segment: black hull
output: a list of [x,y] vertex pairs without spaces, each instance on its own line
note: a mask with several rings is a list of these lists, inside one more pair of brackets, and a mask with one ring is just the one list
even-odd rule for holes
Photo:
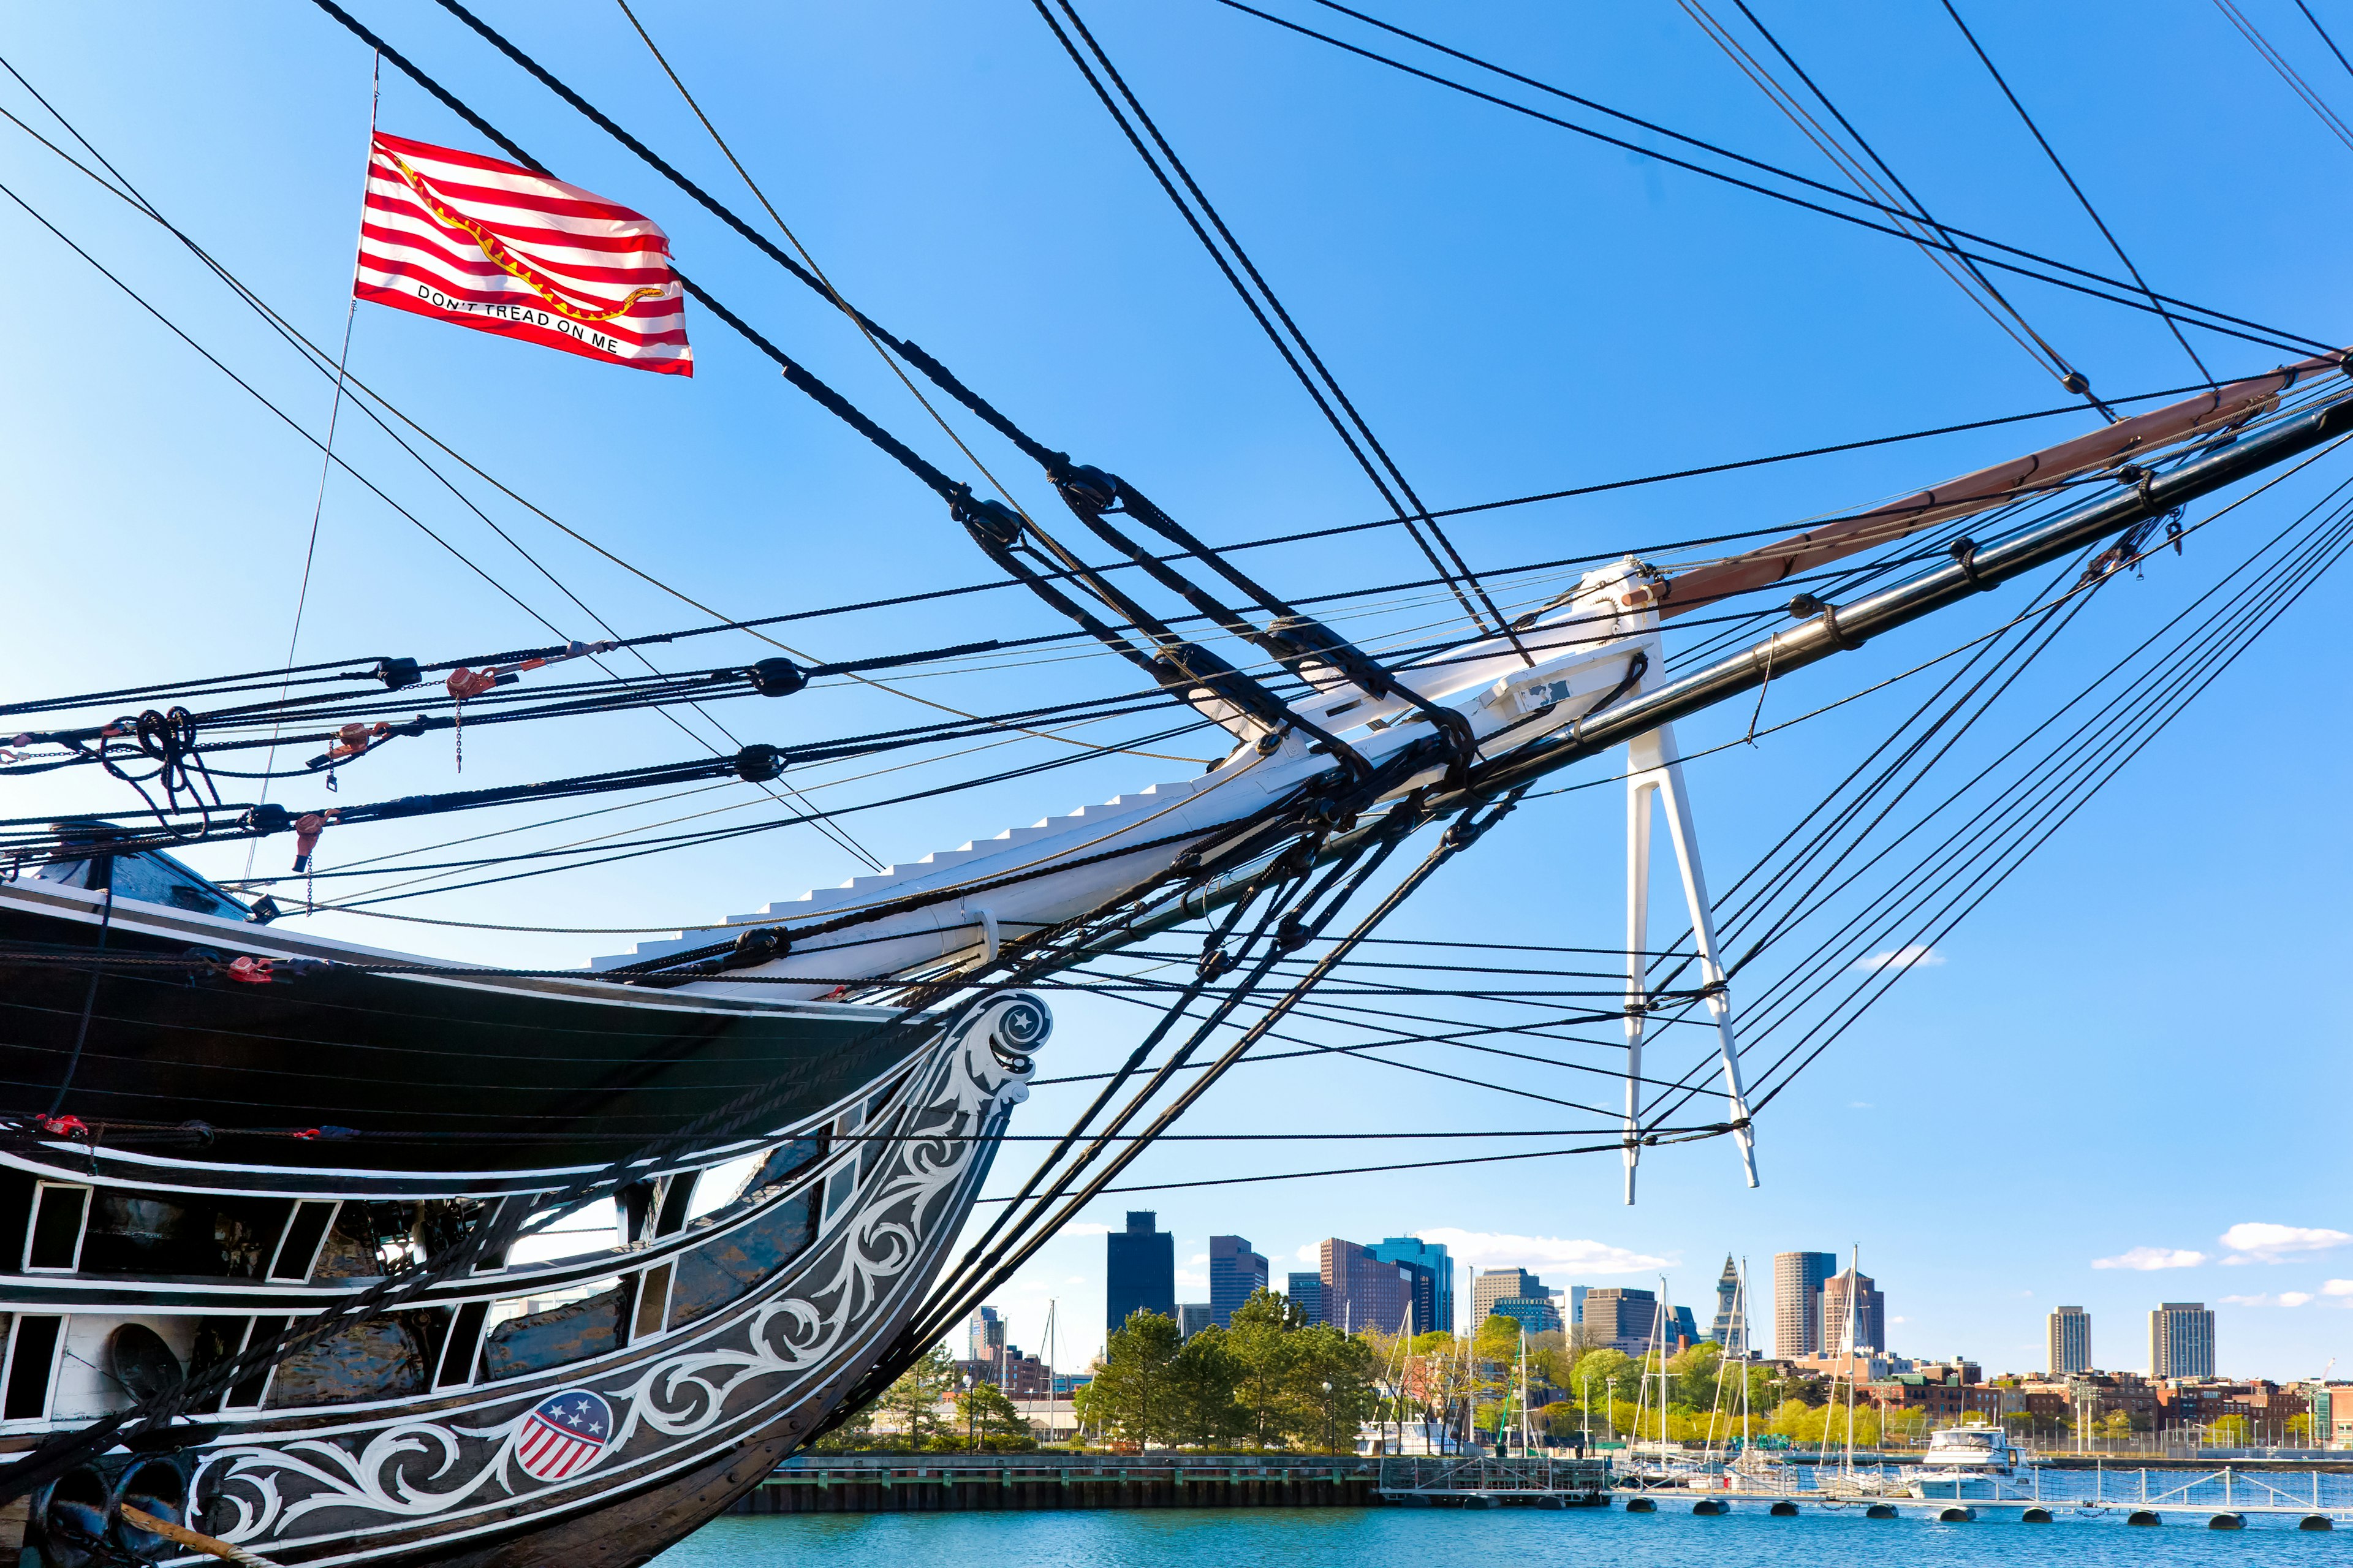
[[[115,903],[106,949],[120,960],[184,959],[200,948],[220,955],[327,960],[325,968],[251,984],[205,973],[201,965],[102,969],[90,987],[101,900],[79,889],[30,882],[0,889],[0,949],[71,956],[74,963],[0,960],[0,1115],[74,1114],[89,1124],[117,1124],[102,1144],[185,1152],[193,1135],[168,1131],[195,1120],[208,1128],[206,1164],[438,1172],[538,1171],[599,1164],[665,1138],[754,1087],[779,1089],[797,1106],[823,1106],[880,1075],[921,1042],[908,1031],[881,1029],[880,1009],[857,1005],[687,994],[591,981],[405,976],[363,973],[334,963],[389,956],[126,900]],[[72,1052],[87,1002],[90,1018],[79,1058]]]
[[[549,1190],[652,1142],[670,1172],[626,1188],[601,1237],[487,1262],[234,1390],[133,1454],[117,1450],[35,1494],[23,1526],[0,1521],[0,1556],[24,1540],[26,1568],[82,1568],[92,1532],[160,1560],[161,1544],[126,1533],[120,1503],[170,1512],[285,1564],[635,1565],[724,1509],[824,1422],[916,1311],[970,1206],[1048,1021],[1035,999],[1005,994],[959,1016],[889,1028],[890,1009],[641,991],[597,982],[401,978],[330,968],[286,982],[190,985],[177,964],[100,973],[87,1042],[63,1107],[96,1136],[53,1131],[0,1152],[0,1455],[132,1404],[129,1387],[159,1365],[176,1377],[365,1288],[402,1247],[429,1257],[503,1195]],[[17,962],[0,965],[0,1112],[47,1113],[90,989],[90,966]],[[116,956],[352,957],[356,951],[126,900],[115,905],[107,947]],[[78,889],[0,886],[0,947],[90,952],[99,900]],[[704,1149],[660,1138],[756,1085],[782,1095],[757,1136]],[[589,1457],[550,1468],[547,1414],[596,1409],[609,1428]],[[559,1138],[438,1135],[459,1117],[580,1128]],[[195,1116],[215,1128],[202,1145],[141,1135]]]

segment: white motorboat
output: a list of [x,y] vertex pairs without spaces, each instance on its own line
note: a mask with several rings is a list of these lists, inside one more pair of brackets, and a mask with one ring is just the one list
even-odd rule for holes
[[1908,1494],[1918,1499],[1981,1499],[1999,1496],[2002,1483],[2031,1465],[1999,1426],[1971,1423],[1932,1433],[1929,1447],[1919,1464],[1904,1472]]

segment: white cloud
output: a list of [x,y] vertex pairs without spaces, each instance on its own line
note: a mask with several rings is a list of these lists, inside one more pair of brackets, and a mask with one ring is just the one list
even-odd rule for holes
[[2325,1282],[2321,1289],[2323,1294],[2334,1297],[2353,1297],[2353,1279],[2331,1279]]
[[1558,1269],[1595,1275],[1651,1273],[1671,1267],[1675,1259],[1636,1252],[1589,1239],[1539,1237],[1466,1231],[1447,1226],[1421,1231],[1421,1239],[1446,1247],[1454,1258],[1473,1268],[1523,1267],[1540,1271]]
[[2091,1267],[2099,1269],[2121,1268],[2145,1271],[2200,1266],[2210,1260],[2207,1254],[2195,1250],[2148,1247],[2137,1247],[2116,1257],[2093,1260]]
[[2310,1292],[2289,1291],[2281,1293],[2280,1301],[2283,1306],[2296,1307],[2306,1304],[2314,1299]]
[[1082,1285],[1090,1282],[1087,1276],[1072,1276],[1066,1279],[1065,1283],[1071,1285]]
[[1313,1243],[1301,1246],[1296,1249],[1295,1256],[1300,1262],[1314,1267],[1320,1267],[1321,1260],[1320,1243]]
[[1905,1324],[1908,1323],[1908,1319],[1902,1316],[1894,1316],[1890,1321],[1892,1324]]
[[2287,1291],[2277,1294],[2229,1295],[2220,1298],[2225,1303],[2247,1307],[2262,1307],[2277,1306],[2286,1308],[2295,1308],[2306,1304],[2314,1299],[2310,1292]]
[[1902,970],[1939,966],[1946,964],[1946,958],[1931,947],[1920,944],[1908,944],[1901,948],[1876,953],[1857,962],[1852,967],[1859,972],[1873,973],[1891,968]]
[[1207,1288],[1208,1281],[1206,1276],[1187,1269],[1177,1269],[1173,1274],[1174,1280],[1176,1284]]
[[2330,1249],[2353,1242],[2353,1234],[2330,1228],[2293,1226],[2266,1222],[2247,1222],[2232,1226],[2218,1239],[2235,1255],[2224,1258],[2224,1263],[2277,1262],[2286,1256]]
[[1205,1254],[1191,1255],[1187,1261],[1194,1264],[1207,1263],[1210,1260],[1208,1255]]
[[1088,1222],[1065,1225],[1058,1234],[1065,1237],[1100,1237],[1110,1234],[1110,1227],[1105,1224]]

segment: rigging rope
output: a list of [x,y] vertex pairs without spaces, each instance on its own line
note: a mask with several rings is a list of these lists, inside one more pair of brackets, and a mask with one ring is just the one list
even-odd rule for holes
[[[1920,235],[1675,157],[1443,77],[1261,10],[1240,0],[1215,0],[1219,5],[1348,53],[1581,136],[1845,223],[1920,244]],[[1887,209],[1868,198],[1629,115],[1326,0],[1316,3],[1536,89],[1836,198],[1899,218],[1911,216],[1901,209]],[[2144,312],[2154,309],[2131,285],[1954,226],[1955,244],[1946,247],[1958,257]],[[2205,330],[2294,353],[2335,352],[2337,346],[2162,294],[2164,305],[2207,319],[2189,321]],[[2032,261],[2050,272],[1959,247],[1961,239]]]
[[1950,0],[1941,0],[1945,9],[2052,163],[2134,280],[2161,317],[2181,348],[2210,384],[2214,383],[2212,374],[2182,332],[2180,323],[2166,309],[2046,138]]

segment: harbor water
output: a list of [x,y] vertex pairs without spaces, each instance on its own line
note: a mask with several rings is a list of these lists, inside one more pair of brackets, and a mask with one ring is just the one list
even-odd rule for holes
[[909,1563],[987,1563],[994,1568],[1221,1568],[1227,1564],[1281,1563],[1284,1568],[1361,1568],[1366,1563],[1513,1562],[1567,1568],[1684,1568],[1730,1552],[1749,1568],[1814,1568],[1837,1555],[1932,1568],[2168,1568],[2189,1564],[2257,1568],[2291,1564],[2353,1568],[2353,1530],[2307,1533],[2274,1521],[2250,1520],[2248,1529],[2221,1532],[2170,1520],[2159,1528],[2129,1528],[2118,1513],[2087,1521],[2063,1513],[2052,1525],[2023,1525],[2011,1517],[1945,1524],[1915,1516],[1872,1521],[1856,1510],[1774,1519],[1758,1510],[1697,1518],[1662,1498],[1658,1514],[1628,1514],[1620,1508],[1555,1511],[1395,1509],[1097,1510],[1038,1512],[837,1514],[722,1518],[653,1561],[658,1568],[908,1568]]

